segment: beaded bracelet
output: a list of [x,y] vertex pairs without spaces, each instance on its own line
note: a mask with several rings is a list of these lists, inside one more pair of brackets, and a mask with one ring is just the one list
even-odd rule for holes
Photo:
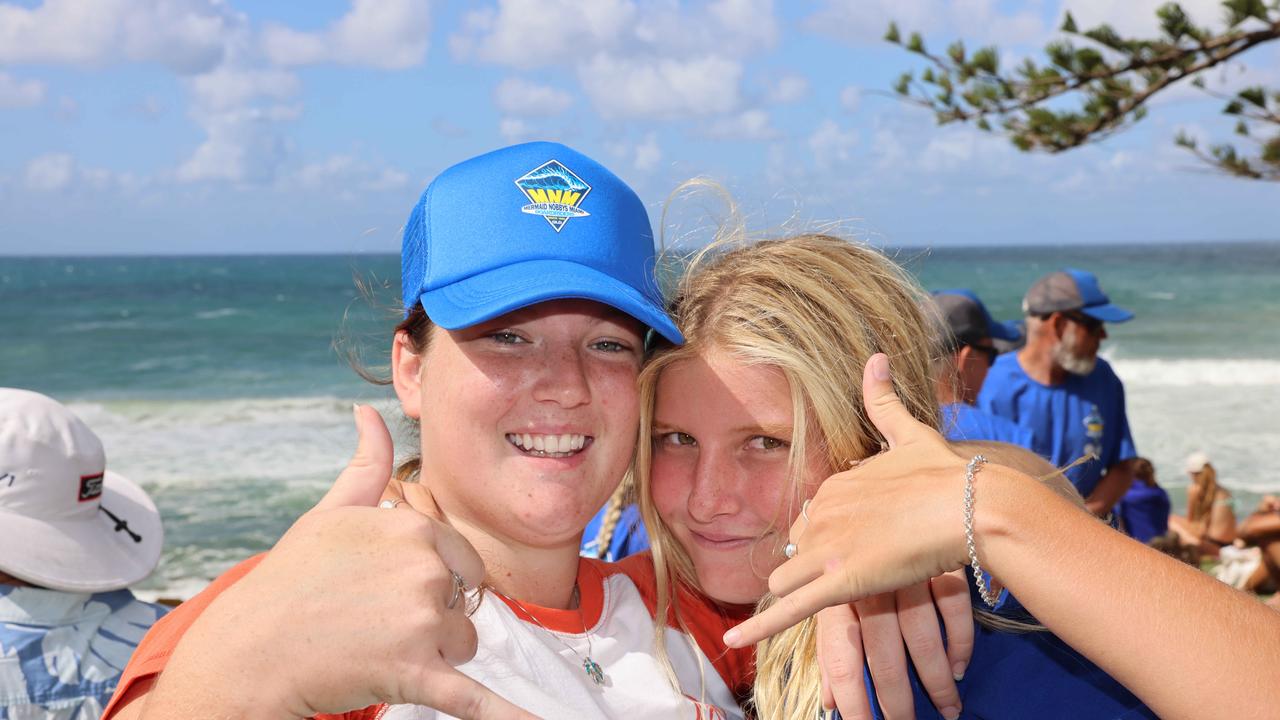
[[986,464],[987,460],[982,454],[973,456],[966,467],[964,497],[964,524],[966,543],[971,569],[981,598],[990,608],[996,608],[999,596],[989,588],[977,557],[973,526],[974,508],[974,482],[975,474]]

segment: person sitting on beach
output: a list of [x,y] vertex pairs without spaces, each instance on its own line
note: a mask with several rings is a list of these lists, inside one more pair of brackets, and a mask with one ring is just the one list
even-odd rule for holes
[[49,397],[27,390],[0,388],[0,718],[98,718],[115,690],[126,663],[147,629],[169,610],[165,607],[137,600],[127,588],[149,576],[159,562],[163,539],[160,515],[144,489],[107,468],[100,438],[72,412]]
[[1251,592],[1273,594],[1267,603],[1272,607],[1280,610],[1280,498],[1273,495],[1266,495],[1260,502],[1256,510],[1241,523],[1239,529],[1239,539],[1250,548],[1256,548],[1260,561],[1243,588]]
[[942,324],[939,332],[944,339],[942,353],[937,361],[935,394],[941,407],[944,435],[953,440],[993,440],[1030,448],[1032,441],[1031,432],[1006,419],[979,409],[975,404],[988,373],[998,354],[994,344],[995,339],[1013,343],[1021,337],[1021,331],[1011,323],[1000,323],[993,319],[980,299],[969,289],[933,291],[931,300]]
[[1234,510],[1234,501],[1229,491],[1218,484],[1216,470],[1204,452],[1194,452],[1186,459],[1184,467],[1191,480],[1187,493],[1187,511],[1185,516],[1172,515],[1169,519],[1169,527],[1177,533],[1182,543],[1196,548],[1203,557],[1218,557],[1222,548],[1231,544],[1236,539],[1236,520]]
[[1137,455],[1128,424],[1123,385],[1107,362],[1097,355],[1102,341],[1107,338],[1105,323],[1128,322],[1134,314],[1112,303],[1092,273],[1073,268],[1044,275],[1029,288],[1023,299],[1027,341],[1022,350],[998,357],[978,397],[978,407],[1032,431],[1034,451],[1065,471],[1093,513],[1107,517],[1133,481],[1129,460]]
[[1154,539],[1164,536],[1168,531],[1171,502],[1168,494],[1156,481],[1154,466],[1149,459],[1140,457],[1133,460],[1134,483],[1122,499],[1117,509],[1123,531],[1140,542],[1147,543]]

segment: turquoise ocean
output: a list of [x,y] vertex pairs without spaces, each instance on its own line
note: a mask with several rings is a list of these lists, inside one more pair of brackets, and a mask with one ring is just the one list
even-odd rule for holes
[[[269,547],[296,517],[318,499],[354,449],[351,403],[374,403],[403,437],[388,389],[363,382],[351,369],[346,350],[363,351],[363,364],[372,370],[384,365],[398,294],[398,259],[390,255],[347,256],[0,258],[0,385],[35,389],[67,403],[103,437],[110,467],[148,488],[165,516],[166,546],[160,570],[140,588],[144,596],[189,596],[234,562]],[[1208,452],[1245,513],[1263,493],[1280,489],[1280,243],[1207,243],[1171,245],[901,249],[887,251],[930,288],[974,288],[999,319],[1015,319],[1023,290],[1041,274],[1067,265],[1096,271],[1114,301],[1137,312],[1135,321],[1111,327],[1103,352],[1125,382],[1131,426],[1139,452],[1152,459],[1179,507],[1185,496],[1182,459],[1194,449]],[[372,305],[359,285],[374,287]]]

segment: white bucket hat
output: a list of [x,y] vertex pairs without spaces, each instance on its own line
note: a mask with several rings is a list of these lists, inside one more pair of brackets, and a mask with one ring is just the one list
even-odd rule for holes
[[105,468],[105,455],[99,438],[75,415],[51,398],[29,391],[0,387],[0,571],[38,586],[73,592],[101,592],[124,588],[147,577],[158,563],[164,539],[160,516],[152,500],[138,485]]

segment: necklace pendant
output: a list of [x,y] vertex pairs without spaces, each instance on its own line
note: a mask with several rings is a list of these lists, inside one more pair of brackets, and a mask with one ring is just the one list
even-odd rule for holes
[[585,672],[597,686],[602,686],[605,680],[605,676],[601,666],[588,656],[582,660],[582,666]]

